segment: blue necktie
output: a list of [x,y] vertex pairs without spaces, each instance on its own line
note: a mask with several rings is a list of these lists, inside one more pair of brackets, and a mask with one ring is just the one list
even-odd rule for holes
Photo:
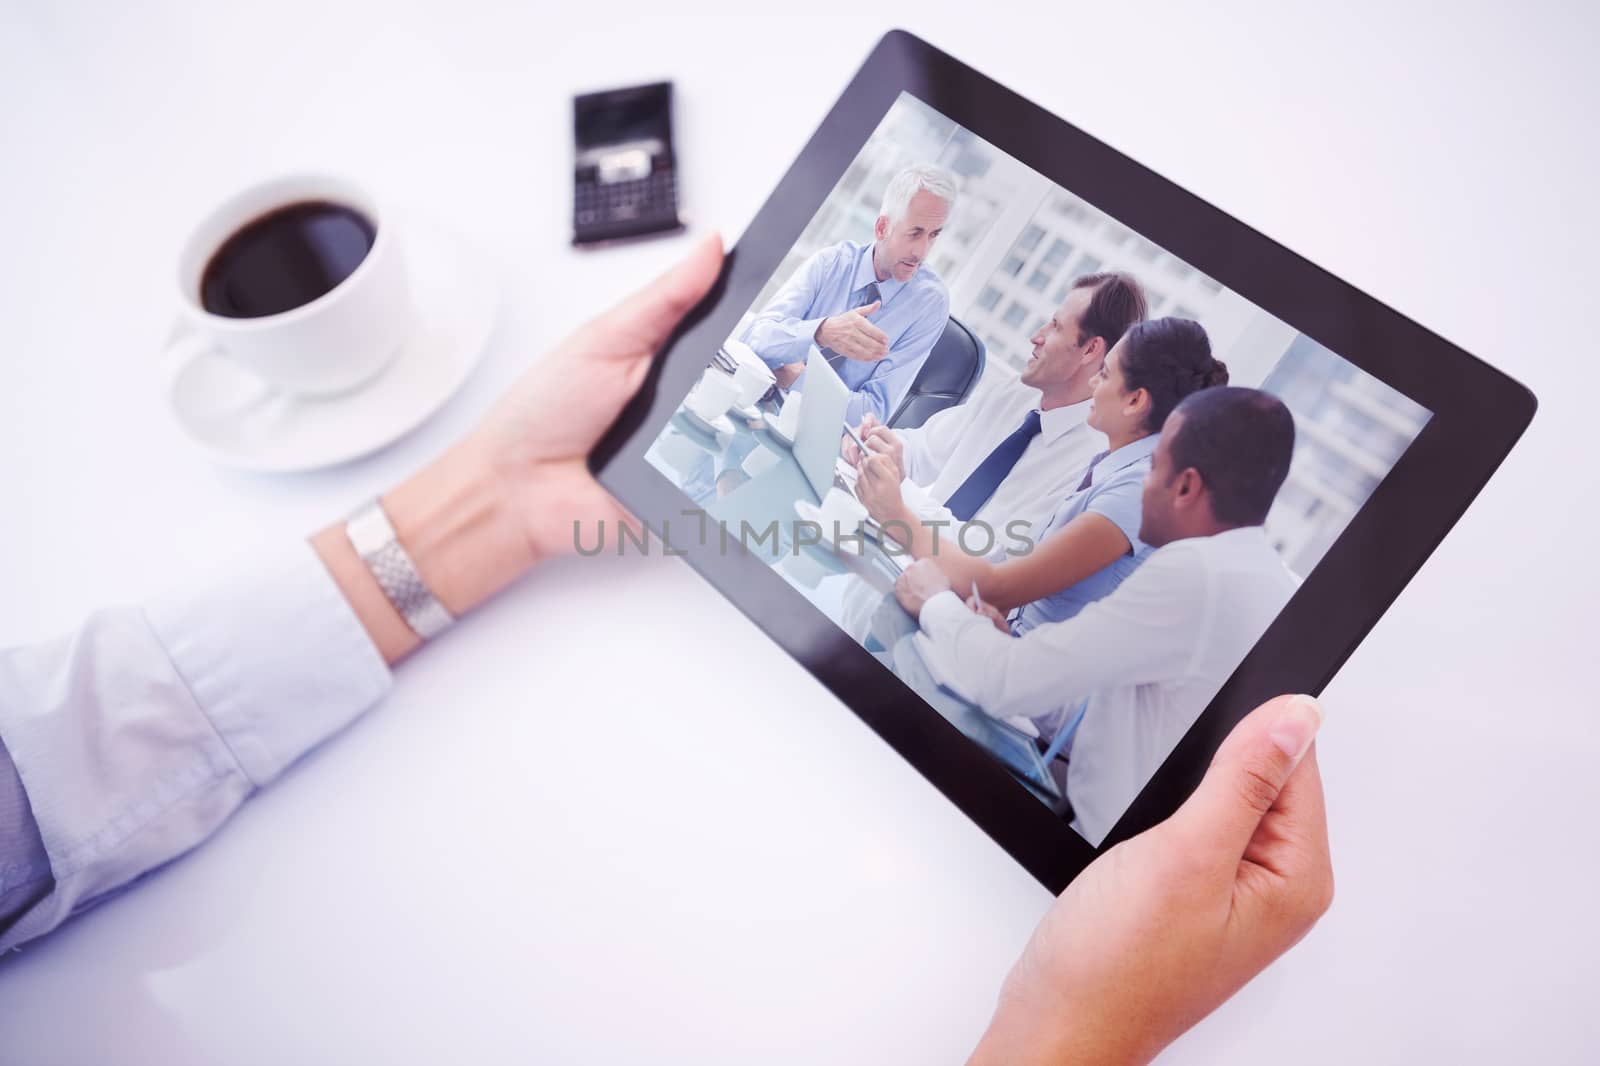
[[[851,311],[872,304],[880,299],[880,292],[876,283],[870,282],[853,293],[847,311]],[[847,358],[830,348],[822,347],[821,350],[825,356],[830,366],[839,371],[839,364]]]
[[958,521],[970,521],[972,517],[994,493],[1003,480],[1008,476],[1033,438],[1041,431],[1041,413],[1035,410],[1028,413],[1021,426],[999,444],[951,495],[946,502],[946,506]]

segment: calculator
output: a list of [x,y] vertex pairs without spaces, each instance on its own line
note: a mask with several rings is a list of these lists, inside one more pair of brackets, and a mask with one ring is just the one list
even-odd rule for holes
[[662,82],[581,95],[574,98],[574,132],[575,138],[573,244],[586,245],[681,231],[684,226],[678,215],[678,194],[672,131],[672,83]]

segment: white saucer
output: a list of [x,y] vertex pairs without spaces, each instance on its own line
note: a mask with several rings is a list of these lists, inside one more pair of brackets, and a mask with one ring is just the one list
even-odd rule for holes
[[743,419],[748,422],[759,422],[763,420],[763,412],[754,404],[746,406],[736,406],[732,408],[733,412],[738,414]]
[[719,415],[716,419],[708,421],[684,403],[680,409],[690,424],[714,433],[723,433],[731,435],[737,432],[737,428],[726,413]]
[[[417,324],[392,363],[375,380],[346,394],[325,398],[297,398],[269,389],[245,371],[231,366],[224,357],[197,359],[187,367],[170,391],[171,410],[183,432],[213,460],[229,467],[266,472],[303,471],[345,462],[375,452],[423,423],[455,393],[481,359],[496,316],[499,285],[485,257],[475,253],[462,239],[428,220],[408,217],[404,225],[404,251]],[[173,331],[174,338],[187,329],[180,323]]]

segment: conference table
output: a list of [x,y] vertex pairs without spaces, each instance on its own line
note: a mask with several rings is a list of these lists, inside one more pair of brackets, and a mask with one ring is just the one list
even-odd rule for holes
[[[645,457],[726,532],[732,550],[749,550],[889,669],[961,733],[979,745],[1031,793],[1059,813],[1067,810],[1066,798],[1045,765],[1035,738],[1009,723],[991,716],[935,681],[913,639],[919,626],[894,597],[894,581],[905,565],[905,553],[887,550],[870,520],[859,537],[841,539],[837,549],[824,534],[818,543],[803,535],[795,502],[821,503],[784,438],[769,427],[765,419],[734,410],[714,429],[681,404]],[[777,403],[769,398],[758,404],[754,413],[776,415]],[[777,536],[739,536],[747,528],[761,534],[776,521]],[[842,477],[835,484],[849,489]]]

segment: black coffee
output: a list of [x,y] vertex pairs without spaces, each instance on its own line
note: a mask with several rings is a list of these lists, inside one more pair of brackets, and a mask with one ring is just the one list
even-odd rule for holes
[[249,318],[278,314],[310,302],[334,289],[356,269],[372,247],[376,232],[373,222],[352,208],[328,202],[301,202],[282,207],[252,221],[228,238],[207,263],[200,284],[200,301],[206,311],[226,317]]

